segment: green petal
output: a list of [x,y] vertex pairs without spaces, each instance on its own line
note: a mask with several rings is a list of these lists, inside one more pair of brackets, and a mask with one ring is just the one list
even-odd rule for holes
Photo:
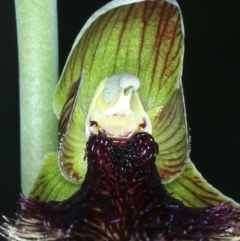
[[54,108],[57,116],[59,116],[67,97],[67,93],[70,86],[78,77],[82,69],[85,69],[84,82],[81,87],[79,102],[85,116],[86,116],[95,91],[100,81],[107,77],[117,73],[122,73],[126,72],[134,74],[141,80],[141,87],[139,91],[139,95],[144,108],[146,111],[158,106],[165,105],[171,97],[175,90],[180,84],[180,78],[182,70],[183,40],[183,32],[181,22],[181,15],[178,7],[166,1],[147,1],[137,2],[113,8],[96,18],[87,29],[85,28],[70,54],[56,91],[54,101]]
[[[95,91],[101,80],[118,73],[131,73],[136,75],[140,79],[141,87],[138,93],[142,104],[145,111],[151,110],[159,106],[163,107],[167,105],[172,98],[176,90],[180,88],[181,82],[183,47],[183,33],[181,16],[178,5],[173,1],[170,3],[164,0],[156,1],[136,1],[128,0],[123,2],[113,1],[108,4],[93,15],[84,27],[76,41],[68,59],[56,90],[54,98],[54,109],[58,118],[60,117],[59,129],[60,137],[60,145],[58,158],[59,166],[63,175],[68,181],[81,184],[86,170],[87,163],[83,161],[85,144],[87,140],[84,127],[88,111]],[[80,75],[84,68],[84,82],[80,79],[76,82]],[[182,116],[186,115],[183,111]],[[160,161],[164,161],[164,157]]]
[[[110,7],[101,9],[96,13],[97,17],[81,31],[75,43],[59,82],[54,99],[54,107],[57,117],[67,109],[68,113],[70,108],[68,91],[72,88],[73,83],[84,69],[84,80],[81,84],[79,96],[75,109],[82,112],[69,118],[61,114],[61,121],[70,123],[67,131],[59,131],[64,134],[64,140],[60,147],[59,163],[63,175],[69,180],[75,183],[80,183],[86,169],[84,165],[82,152],[85,139],[82,132],[83,128],[78,128],[76,116],[83,119],[78,122],[85,122],[96,89],[103,79],[118,73],[130,73],[136,75],[140,80],[139,97],[144,110],[151,113],[154,126],[153,134],[162,149],[157,158],[157,165],[165,183],[172,181],[179,175],[184,168],[188,155],[188,145],[185,115],[181,85],[182,63],[184,49],[183,44],[183,32],[181,14],[177,5],[163,0],[159,1],[139,1],[117,7],[117,3],[109,2]],[[156,112],[159,107],[163,109],[164,114],[175,117],[180,122],[174,121],[170,122],[165,119],[161,120]],[[172,141],[166,139],[168,135],[173,135]],[[176,98],[176,90],[180,97]],[[81,150],[77,147],[81,145]],[[173,109],[174,114],[170,113]]]
[[166,185],[168,192],[172,194],[176,198],[180,200],[187,206],[193,207],[197,207],[216,206],[222,203],[226,203],[234,206],[238,206],[240,205],[230,198],[224,195],[207,182],[197,170],[192,162],[189,160],[185,170],[179,177],[172,182]]
[[152,134],[155,140],[159,145],[159,153],[156,158],[156,164],[163,183],[168,183],[172,181],[181,174],[185,167],[189,156],[189,145],[188,132],[185,115],[185,109],[182,88],[176,90],[167,104],[163,107],[157,107],[149,111],[148,114],[152,123],[153,132]]
[[83,79],[83,73],[77,82],[73,83],[69,91],[66,102],[62,110],[59,123],[59,131],[60,139],[58,160],[59,166],[62,173],[65,178],[74,183],[82,183],[87,167],[87,163],[84,159],[84,150],[86,145],[87,139],[85,132],[85,126],[84,117],[81,108],[77,104],[78,97],[82,79]]
[[34,187],[30,194],[30,197],[36,198],[42,201],[52,201],[50,200],[60,201],[64,200],[69,197],[73,195],[80,187],[80,185],[76,185],[66,180],[63,176],[59,170],[58,163],[58,156],[57,152],[53,152],[46,155],[45,157],[39,174],[34,185]]

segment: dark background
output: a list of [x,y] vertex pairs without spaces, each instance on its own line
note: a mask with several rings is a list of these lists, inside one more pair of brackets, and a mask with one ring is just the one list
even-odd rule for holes
[[[179,0],[184,19],[186,36],[186,49],[185,53],[183,79],[189,125],[191,129],[192,148],[191,157],[198,169],[211,184],[240,203],[240,176],[239,161],[240,127],[239,123],[240,117],[239,107],[240,101],[239,91],[240,73],[240,37],[239,33],[240,27],[240,8],[237,0],[222,4],[217,0]],[[19,118],[18,83],[18,67],[14,1],[10,0],[0,1],[0,99],[1,108],[0,145],[0,212],[13,213],[16,208],[20,190],[20,181]],[[107,2],[98,0],[86,1],[73,0],[69,1],[63,0],[58,0],[59,24],[60,72],[64,64],[73,42],[82,25],[93,12]]]

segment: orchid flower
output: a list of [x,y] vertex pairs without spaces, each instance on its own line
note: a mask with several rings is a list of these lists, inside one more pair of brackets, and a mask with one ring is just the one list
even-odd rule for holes
[[17,221],[6,219],[6,223],[0,227],[0,234],[11,240],[177,240],[240,240],[240,232],[239,228],[240,214],[239,204],[222,194],[208,183],[197,170],[190,158],[189,138],[182,84],[182,76],[184,45],[184,28],[181,12],[175,0],[144,1],[140,0],[116,0],[108,3],[91,16],[81,30],[74,43],[54,94],[53,109],[59,121],[59,151],[48,153],[45,157],[37,178],[30,193],[30,198],[22,195],[20,203],[27,208],[17,213]]

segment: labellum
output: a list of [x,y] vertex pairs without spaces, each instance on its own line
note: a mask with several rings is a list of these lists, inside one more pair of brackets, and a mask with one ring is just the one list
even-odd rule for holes
[[9,220],[0,227],[0,234],[11,240],[177,240],[240,240],[239,223],[239,205],[208,184],[197,170],[189,158],[189,141],[184,100],[181,80],[184,48],[184,32],[181,14],[177,3],[173,0],[143,1],[129,0],[121,1],[115,0],[104,6],[89,19],[77,37],[65,66],[55,93],[53,107],[59,122],[59,152],[46,155],[42,168],[36,181],[30,197],[21,197],[20,203],[27,208],[17,214],[18,221]]
[[88,162],[88,168],[85,179],[80,190],[67,200],[60,202],[53,201],[49,202],[42,202],[22,196],[21,202],[27,209],[18,213],[18,220],[17,224],[6,223],[2,228],[4,235],[12,240],[25,240],[29,238],[33,240],[115,240],[123,241],[128,240],[207,240],[211,239],[218,240],[232,240],[239,227],[233,223],[239,221],[239,209],[222,204],[216,207],[198,208],[185,207],[180,201],[172,197],[166,190],[162,184],[155,162],[158,151],[158,145],[154,140],[151,135],[145,132],[140,132],[131,136],[127,141],[120,145],[112,139],[101,133],[97,135],[91,135],[87,144],[85,157]]

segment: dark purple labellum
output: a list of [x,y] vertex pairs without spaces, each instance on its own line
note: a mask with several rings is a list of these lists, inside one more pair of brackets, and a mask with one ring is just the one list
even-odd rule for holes
[[131,139],[120,145],[103,134],[91,136],[87,144],[85,157],[88,162],[88,168],[85,180],[80,190],[70,198],[62,202],[50,202],[46,203],[21,196],[21,203],[28,209],[17,212],[18,222],[7,221],[1,228],[4,236],[13,240],[106,240],[110,241],[117,240],[121,241],[148,240],[196,240],[200,241],[213,239],[224,240],[235,236],[234,231],[239,230],[235,223],[239,222],[239,209],[228,206],[224,204],[216,207],[200,208],[199,209],[186,207],[179,201],[174,198],[165,190],[155,165],[155,157],[158,152],[158,146],[151,135],[144,133],[137,133]]

